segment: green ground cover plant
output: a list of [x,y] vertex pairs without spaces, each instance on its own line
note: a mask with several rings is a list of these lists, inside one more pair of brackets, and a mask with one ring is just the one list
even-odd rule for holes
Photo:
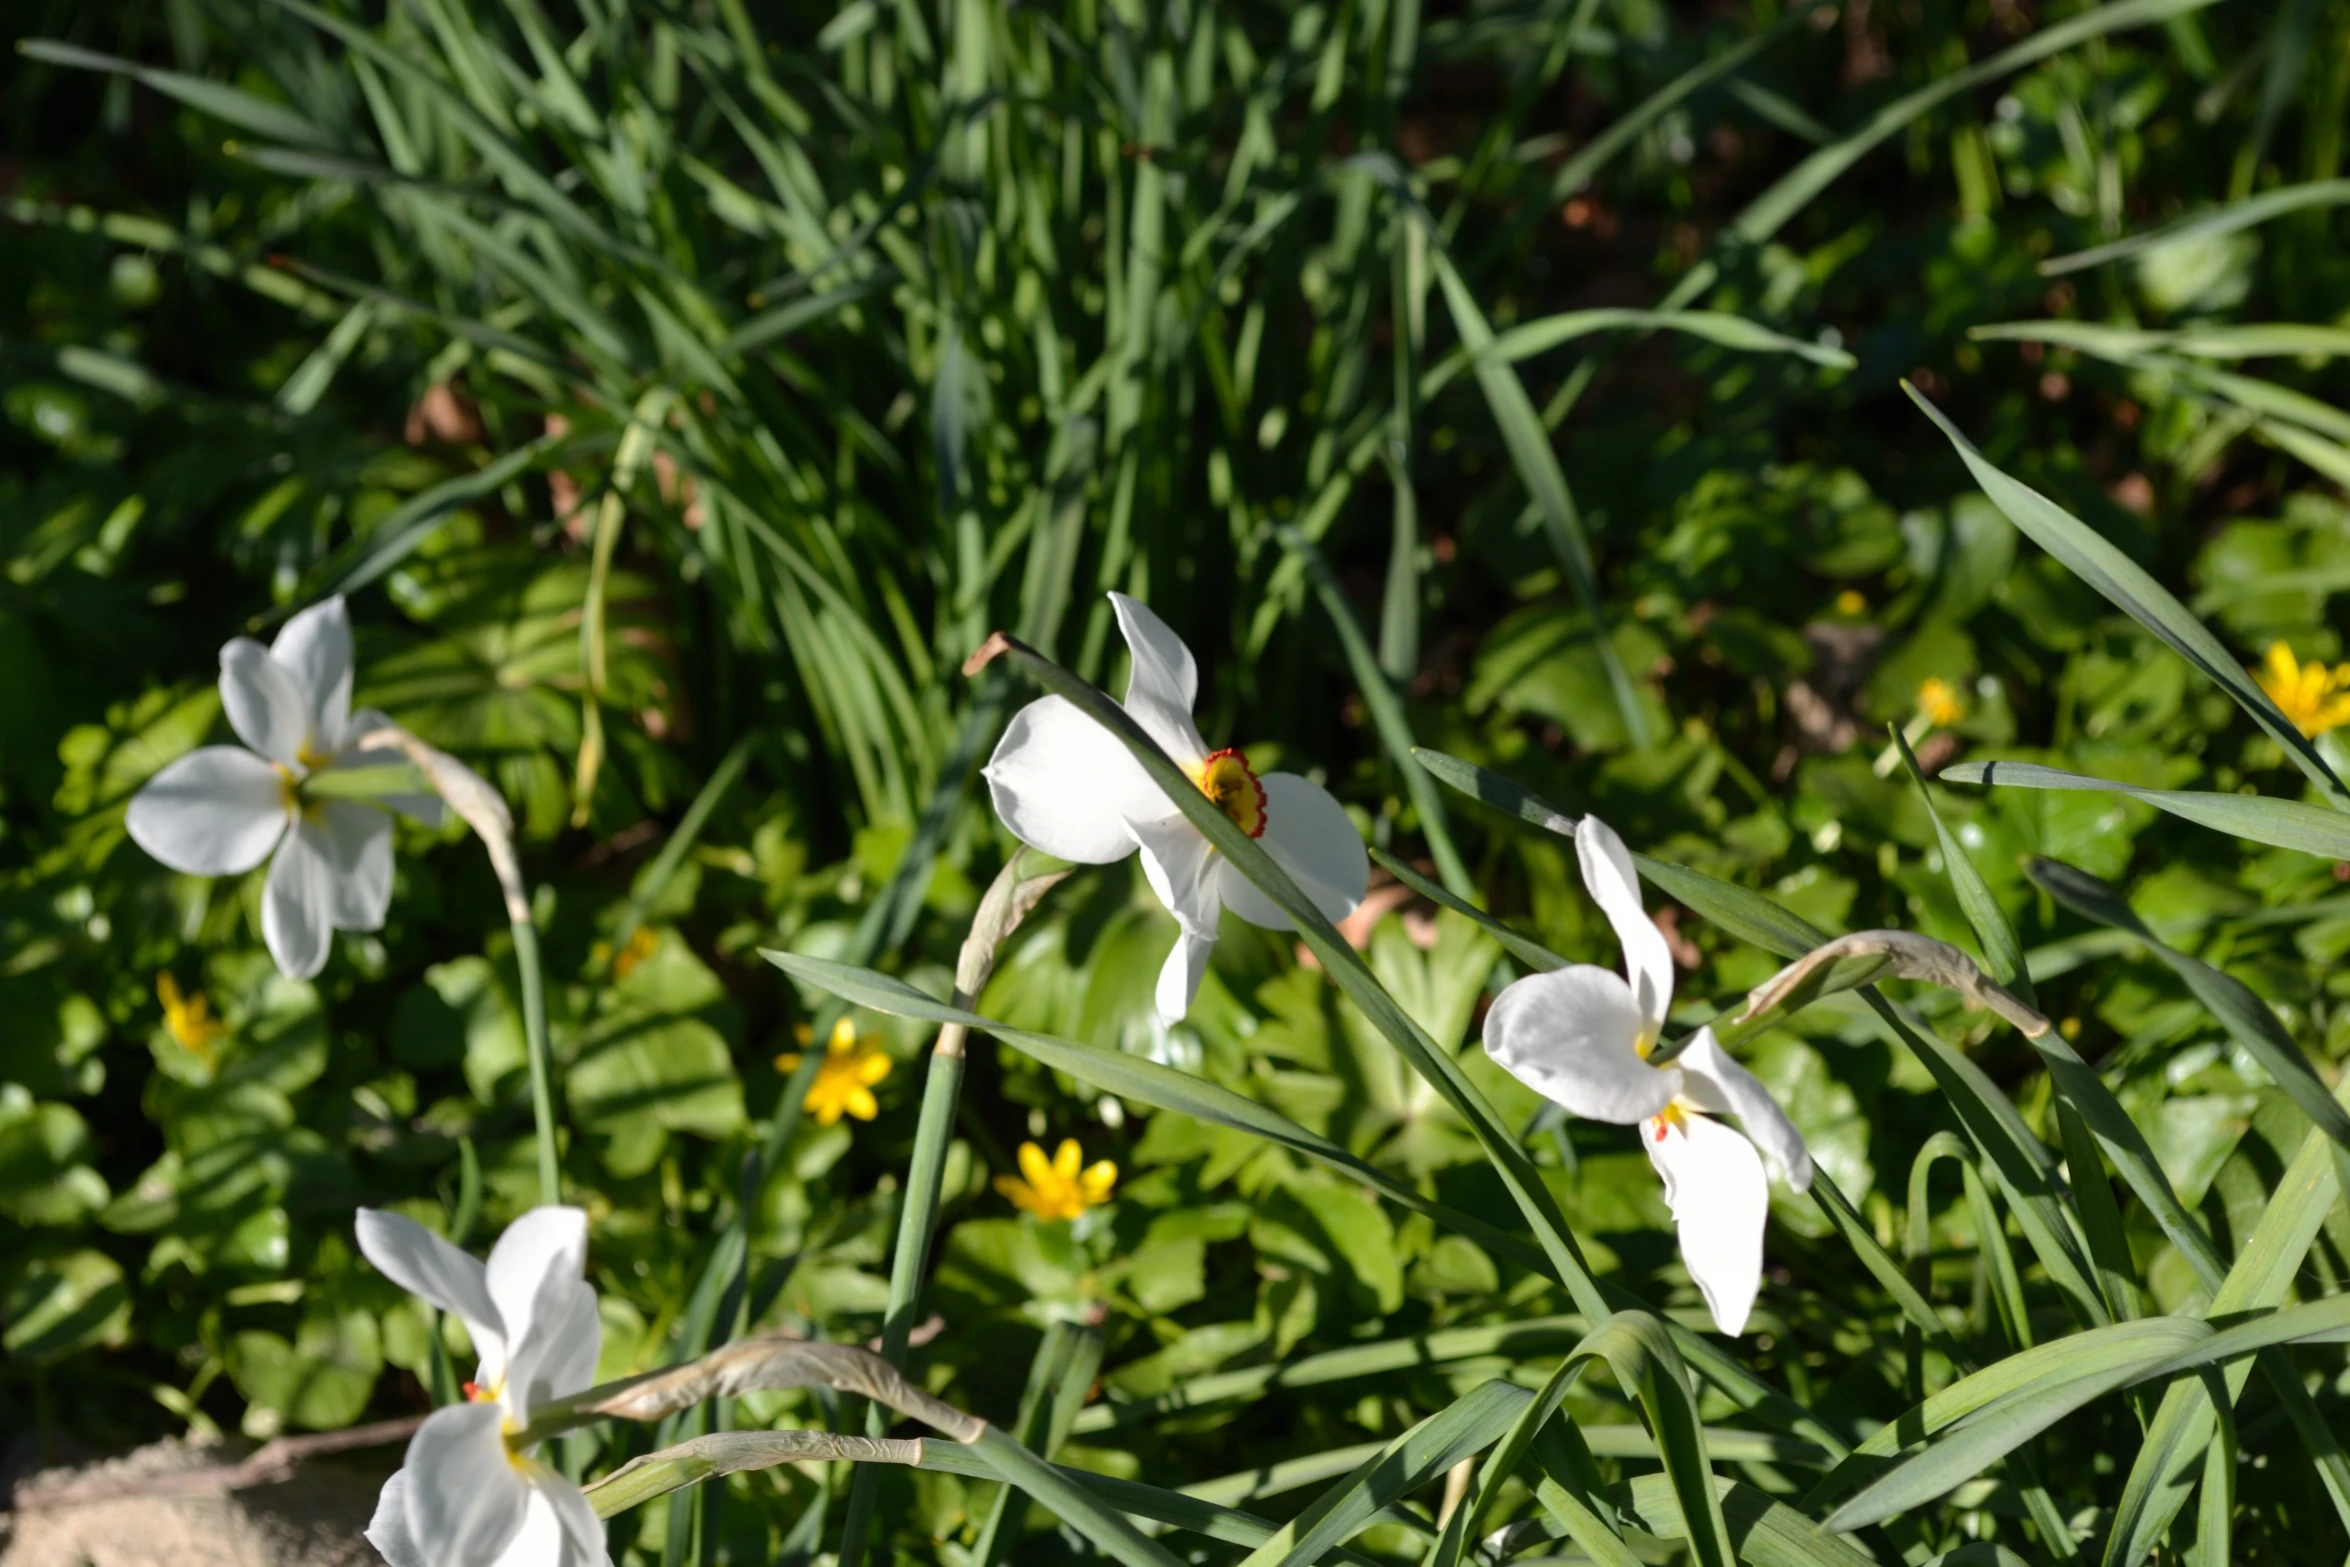
[[[2335,0],[1881,0],[1691,6],[1636,0],[166,0],[112,7],[20,0],[0,17],[0,1423],[41,1452],[423,1417],[538,1451],[531,1506],[593,1509],[620,1563],[1936,1563],[2304,1563],[2350,1556],[2344,954],[2350,947],[2350,504],[2347,6]],[[1811,1173],[1770,1182],[1759,1296],[1741,1321],[1691,1267],[1641,1126],[1578,1115],[1481,1049],[1502,993],[1579,963],[1642,972],[1578,851],[1586,817],[1621,835],[1673,985],[1634,1065],[1699,1074],[1715,1042],[1754,1078],[1744,1135],[1784,1109]],[[392,865],[346,920],[349,876],[282,902],[257,854],[226,875],[177,872],[132,803],[202,748],[258,745],[223,644],[315,633],[338,600],[354,634],[352,720],[280,759],[302,823],[361,822]],[[1181,923],[1137,856],[1061,862],[981,770],[1040,697],[1069,703],[1100,775],[1142,778],[1239,913]],[[1143,713],[1116,594],[1142,604],[1197,656],[1197,732],[1234,751],[1215,793]],[[1240,786],[1285,773],[1334,799],[1368,858],[1368,891],[1330,903]],[[463,1281],[502,1235],[549,1306],[540,1319]],[[1178,1007],[1162,962],[1213,939]]]

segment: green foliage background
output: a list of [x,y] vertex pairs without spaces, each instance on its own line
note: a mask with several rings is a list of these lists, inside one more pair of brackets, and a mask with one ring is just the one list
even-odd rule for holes
[[[0,1424],[112,1443],[212,1428],[262,1435],[426,1408],[458,1350],[352,1250],[353,1204],[394,1206],[478,1248],[536,1194],[512,946],[478,846],[404,824],[391,920],[307,984],[279,978],[259,946],[258,883],[175,878],[125,841],[123,804],[160,764],[220,733],[216,647],[330,591],[353,596],[362,700],[475,765],[515,803],[550,971],[568,1192],[590,1208],[611,1375],[759,1327],[860,1342],[878,1332],[928,1026],[857,1011],[898,1059],[874,1124],[798,1125],[772,1167],[753,1159],[786,1095],[774,1057],[834,1014],[755,957],[760,946],[875,965],[942,994],[965,926],[1009,848],[973,775],[1024,685],[957,666],[998,626],[1119,690],[1106,588],[1142,596],[1200,652],[1205,734],[1328,780],[1372,841],[1574,959],[1615,961],[1564,843],[1439,790],[1407,745],[1460,755],[1831,931],[1896,926],[1978,944],[1946,852],[1961,845],[2020,939],[2044,1009],[2100,1074],[2223,1259],[2250,1236],[2309,1124],[2269,1071],[2144,944],[2083,922],[2025,876],[2036,854],[2113,881],[2161,937],[2250,985],[2329,1084],[2350,1044],[2339,857],[2229,838],[2116,794],[1933,787],[1947,841],[1884,739],[1940,680],[1961,710],[1918,738],[1927,765],[2017,757],[2146,787],[2301,796],[2287,753],[2146,630],[2013,528],[1897,383],[1906,376],[1984,451],[2153,572],[2249,666],[2274,641],[2334,659],[2350,572],[2342,133],[2350,102],[2350,7],[2324,1],[1667,6],[1642,0],[567,2],[19,1],[0,28],[0,624]],[[922,1379],[1075,1465],[1283,1517],[1421,1419],[1497,1376],[1536,1386],[1583,1330],[1552,1280],[1264,1141],[1109,1096],[981,1040],[949,1161]],[[1793,1504],[1829,1458],[1955,1375],[2078,1326],[1934,1077],[1850,996],[1748,1048],[1859,1218],[1940,1314],[1934,1347],[1815,1202],[1777,1192],[1764,1300],[1736,1358],[1790,1405],[1703,1404],[1719,1472]],[[1159,1027],[1149,992],[1173,922],[1116,867],[1058,888],[1009,950],[979,1012],[1187,1069],[1268,1105],[1446,1204],[1509,1228],[1512,1208],[1464,1125],[1288,941],[1231,924],[1191,1017]],[[1879,1561],[2058,1555],[2042,1502],[2100,1550],[2155,1398],[2114,1395],[1856,1544]],[[1656,1183],[1626,1130],[1559,1119],[1468,1050],[1462,1060],[1527,1144],[1602,1279],[1701,1326]],[[2181,1517],[2163,1559],[2312,1562],[2350,1545],[2288,1412],[2255,1380],[2235,1407],[2233,1497]],[[814,1466],[743,1476],[615,1521],[623,1561],[802,1560],[835,1548],[846,1476]],[[903,1561],[1082,1558],[1083,1539],[960,1475],[887,1471],[877,1539]],[[1440,1045],[1464,1045],[1511,962],[1478,924],[1413,897],[1369,933],[1372,969]],[[988,1186],[1022,1140],[1073,1138],[1123,1171],[1115,1205],[1067,1227],[1021,1218]],[[1929,991],[1907,997],[2062,1151],[2052,1080],[2018,1035]],[[2210,1291],[2143,1202],[2115,1187],[2129,1314],[2201,1311]],[[1779,959],[1676,908],[1688,1022],[1730,1005]],[[1565,1406],[1635,1504],[1658,1449],[1614,1387],[1586,1379]],[[2275,216],[2076,268],[2057,258],[2290,190]],[[1300,1358],[1328,1375],[1177,1413],[1132,1402]],[[208,1059],[163,1029],[154,984],[168,970],[230,1026]],[[1419,1555],[1441,1481],[1354,1541],[1380,1559]],[[2292,1284],[2311,1299],[2340,1290],[2350,1223],[2334,1205]],[[858,1419],[810,1395],[753,1396],[733,1423]],[[2291,1363],[2339,1429],[2341,1355],[2304,1346]],[[1633,1505],[1636,1559],[1675,1560],[1673,1515]],[[1070,1365],[1099,1398],[1046,1419]]]

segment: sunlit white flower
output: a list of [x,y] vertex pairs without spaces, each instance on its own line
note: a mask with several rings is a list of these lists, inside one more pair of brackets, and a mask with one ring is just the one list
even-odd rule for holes
[[[1202,980],[1223,908],[1265,929],[1290,930],[1291,919],[1210,845],[1113,734],[1061,697],[1050,696],[1025,706],[1012,720],[985,770],[998,815],[1019,839],[1042,852],[1081,863],[1110,863],[1140,849],[1147,880],[1182,929],[1157,983],[1156,1006],[1168,1023],[1181,1019]],[[1362,841],[1337,801],[1306,778],[1282,772],[1258,777],[1237,749],[1210,750],[1191,719],[1199,679],[1192,653],[1154,613],[1131,597],[1109,594],[1130,651],[1132,666],[1123,708],[1233,822],[1254,837],[1322,912],[1335,921],[1353,910],[1367,890],[1368,860]]]
[[[1642,1143],[1664,1183],[1687,1267],[1721,1332],[1741,1332],[1759,1288],[1769,1187],[1758,1144],[1797,1192],[1809,1188],[1812,1163],[1802,1137],[1762,1084],[1721,1049],[1709,1029],[1701,1029],[1681,1053],[1662,1066],[1649,1064],[1673,997],[1673,965],[1666,938],[1642,908],[1635,869],[1619,836],[1589,815],[1577,827],[1576,840],[1584,881],[1624,947],[1625,976],[1585,964],[1520,979],[1497,997],[1483,1028],[1490,1057],[1522,1082],[1578,1116],[1642,1127]],[[1738,1116],[1745,1135],[1711,1118],[1718,1113]]]
[[[245,745],[203,747],[167,765],[138,791],[127,813],[129,835],[151,855],[174,870],[197,875],[241,875],[275,853],[263,897],[263,937],[280,970],[296,978],[311,978],[323,968],[334,930],[373,931],[384,923],[392,882],[391,821],[378,806],[355,799],[310,797],[303,784],[321,769],[384,763],[351,750],[348,742],[387,722],[379,713],[352,713],[352,635],[345,602],[337,595],[292,617],[269,648],[241,636],[221,649],[220,693],[232,728]],[[383,800],[430,824],[440,820],[440,802],[432,795],[383,796]]]
[[595,1291],[583,1280],[588,1222],[581,1208],[552,1206],[533,1209],[508,1226],[484,1264],[410,1220],[377,1210],[359,1210],[356,1230],[362,1251],[384,1274],[420,1299],[463,1320],[481,1360],[463,1402],[434,1412],[411,1438],[402,1467],[385,1485],[366,1535],[393,1567],[608,1567],[603,1525],[579,1488],[515,1443],[537,1407],[585,1390],[592,1383],[601,1345]]

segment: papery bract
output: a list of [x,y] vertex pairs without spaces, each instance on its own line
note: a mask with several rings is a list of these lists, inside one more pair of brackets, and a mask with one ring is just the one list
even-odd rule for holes
[[[263,897],[263,937],[280,970],[295,978],[312,978],[324,965],[334,932],[379,930],[388,908],[392,880],[391,821],[381,808],[349,798],[306,799],[301,785],[314,773],[328,768],[381,764],[352,750],[351,741],[388,721],[375,712],[352,713],[352,635],[345,601],[337,595],[292,617],[268,649],[248,638],[235,638],[221,649],[220,691],[228,719],[244,746],[205,746],[165,766],[139,790],[129,806],[126,825],[133,840],[165,866],[192,875],[236,875],[249,871],[274,854]],[[441,803],[431,795],[399,795],[384,801],[429,823],[438,823]]]
[[486,1265],[404,1217],[361,1209],[356,1226],[361,1249],[380,1271],[416,1296],[464,1321],[480,1360],[466,1400],[433,1413],[411,1439],[402,1468],[385,1484],[366,1536],[394,1567],[602,1567],[609,1562],[602,1526],[580,1489],[518,1445],[535,1408],[585,1390],[592,1382],[601,1342],[594,1290],[584,1280],[587,1216],[574,1207],[541,1207],[514,1221],[493,1248]]
[[[1083,863],[1112,863],[1139,849],[1152,890],[1176,917],[1181,933],[1160,974],[1155,998],[1162,1019],[1171,1023],[1183,1017],[1204,975],[1222,909],[1267,929],[1290,930],[1291,919],[1209,844],[1115,736],[1060,696],[1047,696],[1015,713],[985,770],[997,814],[1019,839],[1044,853]],[[1334,798],[1306,778],[1285,772],[1257,776],[1237,750],[1210,750],[1191,718],[1199,678],[1192,653],[1156,615],[1136,600],[1115,591],[1109,595],[1131,653],[1131,670],[1123,706],[1132,718],[1234,823],[1252,835],[1322,913],[1335,921],[1353,910],[1368,888],[1368,858],[1358,833]]]
[[[1665,1186],[1687,1267],[1723,1333],[1741,1332],[1759,1289],[1769,1191],[1760,1146],[1798,1192],[1809,1187],[1812,1162],[1800,1134],[1762,1084],[1720,1048],[1710,1029],[1702,1029],[1672,1061],[1650,1064],[1672,1001],[1674,978],[1669,945],[1642,905],[1635,870],[1623,842],[1606,824],[1587,816],[1577,825],[1576,842],[1585,884],[1615,930],[1625,953],[1625,975],[1581,964],[1519,980],[1497,997],[1483,1025],[1487,1054],[1519,1080],[1579,1116],[1642,1127],[1642,1143]],[[1745,1135],[1709,1118],[1721,1114],[1737,1115]]]

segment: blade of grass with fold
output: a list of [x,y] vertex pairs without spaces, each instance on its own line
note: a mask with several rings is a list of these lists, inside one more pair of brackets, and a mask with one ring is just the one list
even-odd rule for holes
[[1568,960],[1544,947],[1419,872],[1414,866],[1375,846],[1368,851],[1374,861],[1408,887],[1439,905],[1470,920],[1521,962],[1538,971],[1551,971],[1567,966]]
[[2127,796],[2185,820],[2242,839],[2298,851],[2332,861],[2350,859],[2350,820],[2343,813],[2289,800],[2229,793],[2152,789],[2024,762],[1989,761],[1952,764],[1937,775],[1946,782],[2065,791],[2106,792]]
[[[1717,1476],[1712,1489],[1739,1559],[1756,1567],[1872,1567],[1875,1559],[1755,1486]],[[1644,1475],[1634,1478],[1628,1486],[1631,1516],[1652,1534],[1669,1541],[1688,1538],[1690,1530],[1679,1496],[1665,1475]]]
[[47,64],[126,77],[198,111],[260,136],[322,148],[335,147],[336,139],[327,131],[286,106],[212,80],[148,66],[60,41],[24,38],[16,47],[24,57]]
[[2071,347],[2098,357],[2128,364],[2147,354],[2179,354],[2191,357],[2229,359],[2309,355],[2338,356],[2350,354],[2350,329],[2333,326],[2274,323],[2227,323],[2192,326],[2177,330],[2154,330],[2072,320],[2037,320],[1971,327],[1968,336],[1976,341],[2021,341]]
[[1627,737],[1635,749],[1645,748],[1651,737],[1638,693],[1606,633],[1596,573],[1581,519],[1547,431],[1515,370],[1489,354],[1495,335],[1448,256],[1432,245],[1431,263],[1454,325],[1520,479],[1543,522],[1547,540],[1594,631],[1594,642]]
[[672,399],[668,387],[655,387],[638,400],[621,435],[608,484],[595,521],[588,588],[581,616],[582,734],[574,775],[572,827],[586,825],[605,750],[603,719],[607,673],[606,606],[613,560],[629,503],[628,497],[653,447],[653,431],[664,419]]
[[1363,632],[1343,592],[1317,547],[1292,525],[1282,524],[1274,530],[1283,547],[1304,560],[1308,579],[1331,622],[1381,740],[1402,777],[1445,886],[1460,900],[1474,895],[1474,883],[1452,840],[1441,796],[1424,770],[1412,763],[1413,739],[1398,691]]
[[2212,1336],[2206,1324],[2162,1316],[2080,1333],[2017,1353],[1946,1388],[1862,1443],[1849,1463],[1825,1477],[1806,1500],[1810,1506],[1831,1498],[1872,1467],[1865,1460],[1891,1456],[1910,1443],[1929,1442],[1922,1451],[1878,1474],[1825,1519],[1826,1530],[1851,1533],[1941,1496],[1970,1480],[2069,1413],[2136,1380],[2189,1345]]
[[1337,1168],[1402,1206],[1472,1238],[1536,1272],[1552,1273],[1546,1253],[1496,1226],[1424,1197],[1415,1188],[1255,1101],[1188,1073],[1121,1052],[1008,1026],[939,1001],[891,977],[860,968],[796,954],[762,950],[761,956],[794,978],[874,1010],[982,1032],[1098,1090],[1255,1135]]
[[2311,1122],[2344,1149],[2350,1150],[2350,1114],[2335,1100],[2274,1012],[2239,980],[2161,942],[2114,888],[2082,871],[2058,861],[2036,857],[2026,868],[2032,882],[2078,915],[2129,934],[2175,974],[2261,1066]]
[[2061,507],[1993,466],[1933,404],[1905,382],[1904,390],[1952,444],[1982,490],[2017,527],[2233,698],[2288,754],[2337,810],[2350,810],[2350,794],[2307,737],[2286,717],[2215,636],[2172,595],[2119,549]]
[[[2337,1177],[2338,1149],[2324,1133],[2309,1132],[2228,1272],[2211,1297],[2202,1315],[2220,1319],[2278,1306],[2298,1273],[2303,1259],[2342,1190]],[[2104,1555],[2104,1567],[2137,1567],[2153,1550],[2199,1480],[2199,1456],[2213,1440],[2218,1418],[2212,1393],[2200,1379],[2185,1377],[2166,1391],[2142,1448],[2126,1478]],[[2338,1512],[2350,1515],[2350,1495],[2341,1490],[2341,1449],[2320,1421],[2315,1430],[2297,1420],[2296,1426],[2314,1456]],[[2220,1389],[2232,1405],[2252,1367],[2247,1360],[2229,1362]],[[2262,1356],[2273,1386],[2288,1381],[2298,1389],[2299,1375],[2288,1362],[2275,1363]],[[2350,1096],[2350,1079],[2345,1079],[2335,1098]]]
[[1350,1346],[1290,1361],[1204,1374],[1158,1394],[1131,1400],[1107,1399],[1089,1404],[1076,1415],[1071,1430],[1084,1435],[1142,1423],[1168,1413],[1236,1400],[1254,1400],[1271,1389],[1316,1386],[1488,1356],[1514,1357],[1570,1347],[1588,1328],[1581,1317],[1557,1316],[1494,1325],[1441,1329],[1422,1335]]
[[2274,189],[2133,236],[2041,262],[2042,275],[2056,276],[2131,257],[2172,244],[2220,237],[2296,211],[2350,204],[2350,179],[2328,179]]
[[[1124,1514],[1195,1533],[1206,1538],[1247,1547],[1258,1547],[1275,1535],[1276,1525],[1254,1515],[1197,1495],[1194,1490],[1176,1491],[1067,1466],[1055,1465],[1054,1471],[1072,1484],[1082,1487]],[[956,1444],[924,1440],[914,1468],[990,1481],[997,1474],[975,1455]],[[1370,1558],[1342,1548],[1329,1553],[1330,1559],[1351,1563],[1356,1567],[1377,1567]]]
[[1979,942],[1994,979],[2034,1009],[2039,1006],[2019,939],[2005,914],[1955,835],[1948,829],[1932,797],[1907,736],[1898,723],[1887,726],[1908,775],[1924,803],[1943,858],[1945,874]]
[[[1468,1492],[1454,1508],[1428,1561],[1430,1567],[1459,1567],[1480,1522],[1502,1486],[1512,1477],[1593,1357],[1585,1344],[1564,1358],[1521,1411],[1476,1474]],[[1633,1561],[1618,1532],[1598,1509],[1596,1494],[1575,1497],[1568,1515],[1577,1525],[1575,1537],[1587,1554],[1616,1563]]]
[[1431,368],[1420,389],[1422,396],[1433,396],[1463,374],[1490,360],[1511,365],[1596,333],[1625,330],[1678,333],[1717,346],[1744,352],[1790,355],[1827,368],[1852,370],[1858,362],[1846,351],[1786,335],[1736,315],[1718,311],[1662,311],[1621,308],[1601,308],[1566,312],[1515,325],[1493,337],[1482,351],[1464,346]]
[[[1049,1327],[1033,1362],[1013,1433],[1020,1442],[1049,1462],[1065,1438],[1099,1371],[1104,1345],[1099,1332],[1058,1321]],[[1000,1486],[989,1503],[969,1558],[978,1567],[995,1567],[1007,1548],[1005,1530],[1014,1491]]]
[[1326,1491],[1245,1558],[1240,1567],[1308,1567],[1368,1525],[1379,1511],[1411,1493],[1500,1437],[1531,1398],[1527,1391],[1507,1382],[1488,1380],[1443,1411],[1420,1422],[1364,1462],[1343,1481]]

